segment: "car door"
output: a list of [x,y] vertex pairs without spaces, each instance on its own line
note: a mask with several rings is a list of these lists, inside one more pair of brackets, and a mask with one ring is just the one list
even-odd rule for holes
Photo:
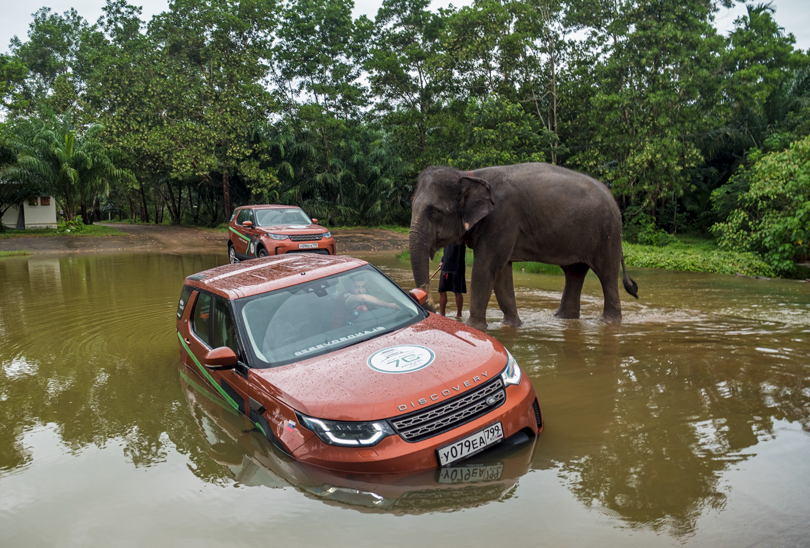
[[[229,301],[223,298],[204,291],[198,291],[191,316],[190,337],[186,340],[193,356],[197,357],[197,370],[208,382],[233,408],[246,415],[250,415],[250,385],[248,381],[249,373],[233,319]],[[240,361],[236,368],[227,370],[209,370],[203,365],[204,357],[209,350],[225,346],[233,349]]]
[[232,229],[233,235],[232,240],[237,256],[246,257],[254,257],[256,250],[253,241],[257,232],[255,227],[248,227],[243,224],[246,221],[250,221],[255,224],[254,214],[252,209],[246,208],[239,211],[236,218],[235,225]]

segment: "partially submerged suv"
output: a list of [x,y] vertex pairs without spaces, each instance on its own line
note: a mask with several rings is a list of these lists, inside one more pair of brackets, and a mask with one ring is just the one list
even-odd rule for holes
[[386,473],[427,469],[454,464],[517,434],[535,436],[542,430],[542,419],[533,386],[504,346],[488,335],[457,322],[422,310],[427,294],[415,288],[410,295],[367,262],[349,257],[290,254],[219,267],[187,277],[177,312],[177,331],[182,362],[231,406],[248,417],[271,443],[299,461],[346,472]]
[[335,242],[328,230],[317,224],[317,219],[310,219],[301,208],[294,206],[272,205],[253,205],[236,208],[229,223],[228,257],[231,264],[241,260],[272,255],[307,252],[334,255],[336,251]]

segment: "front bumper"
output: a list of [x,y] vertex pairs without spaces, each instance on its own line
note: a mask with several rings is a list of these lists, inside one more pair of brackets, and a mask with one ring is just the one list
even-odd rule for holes
[[[275,240],[266,238],[262,240],[270,255],[279,255],[289,253],[300,253],[304,252],[336,255],[336,247],[334,238],[326,238],[316,241],[302,241],[300,242],[288,240]],[[317,244],[313,248],[312,244]]]
[[453,429],[421,441],[408,443],[398,435],[388,436],[375,446],[363,448],[352,448],[327,445],[314,436],[294,451],[293,456],[302,462],[343,472],[390,473],[431,469],[439,467],[437,449],[478,431],[492,424],[501,421],[506,439],[521,431],[531,431],[535,436],[543,431],[534,389],[528,377],[524,376],[521,384],[506,387],[506,400],[504,404],[484,415]]

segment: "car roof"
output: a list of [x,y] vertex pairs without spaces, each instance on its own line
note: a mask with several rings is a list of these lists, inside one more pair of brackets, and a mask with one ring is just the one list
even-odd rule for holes
[[223,265],[188,276],[184,284],[200,289],[212,292],[231,300],[263,293],[292,286],[303,282],[321,278],[360,267],[369,264],[365,261],[346,256],[334,256],[309,253],[296,253],[249,260],[235,264]]
[[287,209],[289,208],[302,209],[298,206],[292,205],[270,204],[263,204],[259,205],[249,205],[237,207],[236,209],[279,209],[283,208]]

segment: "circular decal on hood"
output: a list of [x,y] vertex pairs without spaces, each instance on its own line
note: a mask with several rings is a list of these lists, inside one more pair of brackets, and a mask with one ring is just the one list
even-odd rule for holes
[[371,355],[367,361],[368,366],[374,370],[385,373],[407,373],[419,370],[425,368],[433,362],[435,355],[433,351],[425,347],[414,345],[399,345],[380,350]]

